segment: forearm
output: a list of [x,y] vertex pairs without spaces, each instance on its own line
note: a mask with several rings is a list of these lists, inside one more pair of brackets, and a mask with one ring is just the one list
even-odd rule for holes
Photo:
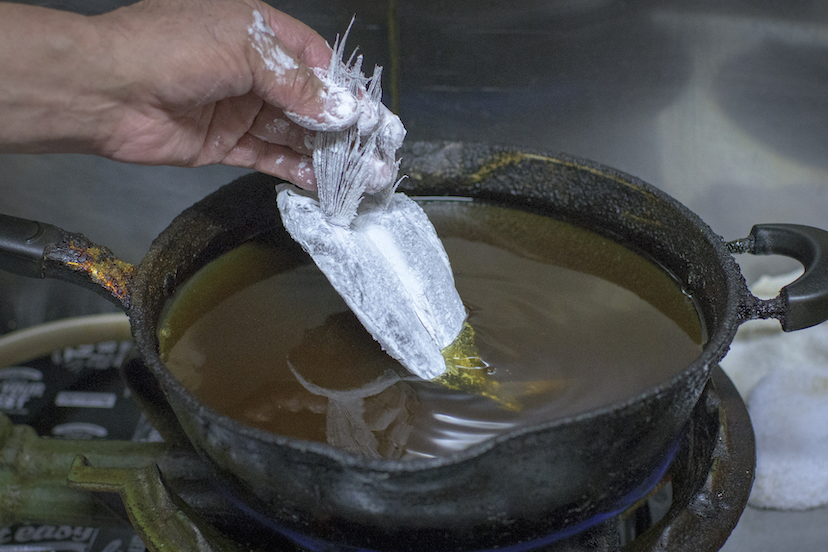
[[101,94],[102,67],[106,67],[105,49],[101,47],[91,18],[67,12],[37,7],[0,2],[0,151],[33,153],[52,152],[95,152],[99,148],[100,130],[105,127],[110,101]]
[[325,40],[306,25],[258,0],[144,0],[99,16],[90,17],[43,8],[0,2],[0,152],[53,153],[73,152],[99,155],[118,161],[155,165],[198,166],[217,163],[254,168],[312,189],[316,182],[308,165],[308,131],[337,131],[356,123],[362,112],[358,98],[345,89],[319,80],[312,68],[327,67],[332,53]]

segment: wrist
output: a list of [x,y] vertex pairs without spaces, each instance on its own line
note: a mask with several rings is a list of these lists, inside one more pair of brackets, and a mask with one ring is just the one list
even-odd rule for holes
[[111,109],[112,102],[101,94],[101,79],[108,78],[101,69],[101,57],[107,55],[93,18],[67,12],[30,6],[0,3],[0,121],[0,151],[31,153],[60,152],[96,153],[100,146],[102,128],[112,116]]

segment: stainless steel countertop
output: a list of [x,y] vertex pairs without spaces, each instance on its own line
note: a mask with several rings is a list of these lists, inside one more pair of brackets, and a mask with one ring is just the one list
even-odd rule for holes
[[[665,190],[696,212],[727,240],[746,236],[754,222],[790,222],[828,226],[828,2],[711,1],[527,0],[522,2],[459,0],[453,2],[389,0],[389,4],[356,1],[286,0],[277,6],[316,28],[330,41],[346,27],[352,13],[358,16],[350,43],[366,53],[366,62],[387,66],[386,102],[397,106],[412,139],[445,139],[513,144],[550,152],[565,152],[618,168]],[[176,213],[243,171],[220,167],[195,170],[126,166],[100,159],[70,155],[24,156],[0,155],[0,212],[49,221],[104,243],[128,261],[138,261],[154,237]],[[824,550],[828,537],[828,510],[778,512],[748,509],[724,551]],[[30,282],[4,275],[0,276],[0,332],[54,318],[112,309],[106,302],[56,283]],[[783,274],[797,265],[790,260],[738,258],[749,281],[762,273]],[[53,6],[95,12],[109,10],[119,2],[48,2]],[[388,6],[396,5],[399,42],[393,45],[387,40]]]

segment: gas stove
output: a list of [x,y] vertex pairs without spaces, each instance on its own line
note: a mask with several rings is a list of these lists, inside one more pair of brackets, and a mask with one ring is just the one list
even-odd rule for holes
[[[0,369],[0,474],[6,490],[0,503],[0,552],[53,550],[129,552],[144,550],[258,550],[351,552],[355,549],[312,540],[277,528],[226,493],[214,482],[208,469],[191,449],[176,439],[164,439],[142,412],[120,374],[123,366],[139,361],[127,339],[70,346]],[[744,403],[723,371],[717,367],[686,427],[671,465],[648,493],[622,512],[609,512],[587,524],[539,539],[504,547],[510,552],[599,550],[607,552],[684,551],[702,552],[719,550],[735,526],[745,506],[751,488],[755,458],[753,433]]]

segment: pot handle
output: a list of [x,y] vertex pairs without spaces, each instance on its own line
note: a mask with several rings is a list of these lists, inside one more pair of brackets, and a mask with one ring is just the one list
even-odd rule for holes
[[759,311],[755,317],[762,318],[778,318],[783,330],[787,332],[814,326],[828,319],[828,245],[828,231],[804,225],[778,223],[755,225],[747,238],[728,243],[731,253],[749,253],[757,255],[783,255],[797,260],[804,266],[805,272],[795,281],[782,288],[778,297],[767,301],[759,301]]
[[55,278],[71,282],[93,290],[107,298],[125,311],[129,311],[131,282],[135,270],[135,266],[120,260],[107,248],[95,244],[81,234],[70,233],[50,224],[0,214],[0,269],[23,276],[37,278]]

